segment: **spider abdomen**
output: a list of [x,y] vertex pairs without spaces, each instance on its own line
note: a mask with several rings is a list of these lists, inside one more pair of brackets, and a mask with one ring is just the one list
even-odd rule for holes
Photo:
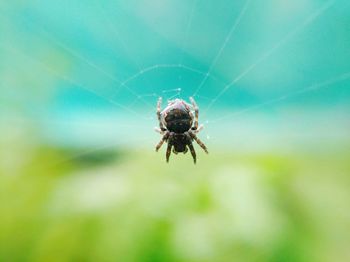
[[171,143],[172,143],[174,147],[174,151],[177,153],[182,153],[180,152],[186,153],[187,149],[186,148],[187,142],[188,144],[188,139],[185,135],[181,134],[175,134],[171,139]]
[[166,116],[164,120],[165,120],[165,124],[167,128],[170,132],[181,133],[183,133],[187,131],[191,128],[192,124],[192,119],[188,111],[183,110],[179,109],[174,109],[170,111],[169,111]]

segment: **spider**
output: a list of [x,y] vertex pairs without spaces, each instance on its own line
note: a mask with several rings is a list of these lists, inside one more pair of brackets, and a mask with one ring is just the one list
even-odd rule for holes
[[159,128],[154,129],[161,134],[162,138],[156,147],[156,152],[160,149],[164,142],[167,142],[166,161],[169,162],[170,155],[173,147],[173,153],[183,152],[185,154],[189,148],[195,164],[196,162],[196,153],[192,143],[194,139],[207,154],[209,152],[203,142],[195,135],[200,132],[203,127],[203,125],[198,126],[198,120],[199,110],[196,103],[191,96],[190,99],[195,115],[194,117],[191,110],[191,106],[181,99],[177,99],[168,101],[168,105],[162,112],[161,109],[162,98],[160,97],[157,104],[157,115],[159,123]]

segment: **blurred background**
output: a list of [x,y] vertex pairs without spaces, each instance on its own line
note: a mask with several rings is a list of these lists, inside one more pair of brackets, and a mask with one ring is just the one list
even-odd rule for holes
[[[28,1],[15,0],[0,2],[0,261],[318,261],[350,261],[350,160],[349,118],[350,104],[350,2],[346,0],[220,0],[141,0],[119,1],[38,0]],[[190,154],[172,155],[169,164],[165,164],[165,146],[157,154],[154,149],[161,137],[153,130],[157,123],[155,115],[157,98],[162,96],[164,108],[168,100],[179,98],[186,100],[192,95],[199,105],[200,123],[204,124],[204,130],[198,135],[209,148],[208,156],[195,144],[199,161],[194,165]]]

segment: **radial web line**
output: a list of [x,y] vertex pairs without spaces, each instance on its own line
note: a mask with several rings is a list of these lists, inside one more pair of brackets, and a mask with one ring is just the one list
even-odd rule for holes
[[254,63],[249,66],[232,81],[222,89],[219,93],[211,102],[208,106],[205,111],[206,112],[211,108],[224,93],[241,79],[254,69],[255,67],[268,58],[279,48],[308,25],[312,23],[315,19],[321,15],[335,3],[335,0],[328,1],[304,20],[305,21],[291,31],[283,38],[275,44],[272,48],[268,50],[259,57]]
[[187,46],[188,39],[190,28],[192,27],[192,23],[195,11],[195,7],[196,7],[199,0],[193,0],[192,6],[191,9],[190,14],[186,28],[185,33],[185,34],[183,42],[181,49],[182,49],[180,63],[181,65],[183,62],[184,57],[185,49]]
[[[126,52],[126,54],[132,61],[136,66],[137,69],[141,71],[142,69],[140,62],[136,59],[134,55],[132,55],[128,46],[123,39],[123,38],[120,33],[120,32],[109,19],[107,19],[108,14],[102,4],[98,1],[98,5],[103,13],[104,14],[103,16],[108,24],[109,24],[112,31],[116,37],[117,39],[121,44],[123,48]],[[151,85],[151,84],[149,80],[147,78],[146,80],[150,87]],[[116,96],[113,93],[112,98]],[[120,85],[119,84],[118,89],[122,86]]]
[[73,85],[85,90],[103,99],[111,104],[137,116],[141,118],[142,119],[146,119],[148,120],[154,118],[152,117],[147,118],[139,114],[135,111],[109,98],[104,96],[97,92],[93,89],[85,86],[77,81],[70,78],[62,75],[55,70],[50,67],[42,61],[32,57],[27,54],[12,47],[7,48],[16,53],[26,57],[32,61],[33,61],[43,66],[47,71],[52,73],[57,77],[62,79],[67,82],[72,84]]
[[[123,81],[118,87],[118,89],[116,93],[111,96],[112,98],[116,96],[120,90],[119,86],[120,87],[136,79],[142,75],[161,68],[181,68],[204,76],[206,73],[204,72],[189,66],[182,64],[157,64],[145,68],[139,71],[133,75]],[[210,74],[209,73],[209,77],[218,82],[223,82],[221,81],[220,81],[215,77]]]
[[[88,65],[107,77],[108,78],[119,85],[123,82],[115,76],[107,72],[103,69],[91,61],[75,51],[66,45],[62,42],[52,36],[45,28],[41,27],[40,27],[43,32],[46,36],[46,40],[47,39],[51,41],[64,50],[68,53],[77,58]],[[128,91],[136,97],[138,97],[138,95],[136,92],[126,85],[125,86]],[[151,107],[154,106],[141,97],[140,100],[144,102],[147,105]],[[114,97],[113,95],[112,100]]]
[[[182,89],[180,88],[176,88],[178,89],[174,89],[173,91],[177,92],[173,95],[167,98],[167,100],[171,100],[177,97],[180,97]],[[164,94],[169,92],[166,92],[166,90],[162,92]]]
[[[142,69],[141,70],[125,80],[119,85],[116,92],[112,96],[113,99],[121,90],[120,86],[121,87],[133,80],[148,72],[155,70],[159,68],[183,68],[190,71],[203,75],[206,79],[209,77],[214,78],[212,79],[219,82],[220,81],[209,73],[211,72],[206,72],[206,73],[199,70],[183,64],[182,63],[182,62],[178,64],[158,64]],[[189,23],[187,27],[188,29],[189,30],[193,15],[195,6],[197,5],[198,0],[195,0],[193,3],[191,14],[189,19]],[[247,0],[247,4],[249,1],[251,0]],[[221,48],[224,49],[224,47]]]
[[219,50],[214,59],[210,65],[208,70],[204,77],[197,88],[196,89],[193,95],[194,96],[196,96],[201,89],[205,83],[207,79],[209,74],[212,70],[216,64],[220,57],[222,53],[230,39],[233,33],[236,29],[245,13],[246,12],[248,7],[251,0],[247,0],[244,5],[240,13],[233,24],[232,25],[230,30],[226,36],[224,41],[222,45]]
[[[106,76],[110,79],[118,84],[118,86],[120,86],[122,82],[122,81],[116,78],[116,77],[97,66],[93,63],[75,52],[75,51],[66,46],[62,43],[54,39],[55,43],[59,45],[65,50],[70,53],[75,57],[86,63],[90,66],[94,68]],[[153,106],[151,104],[142,98],[138,97],[140,96],[136,92],[126,85],[122,85],[124,86],[128,89],[127,90],[137,98],[140,98],[146,105],[151,106]],[[114,95],[111,99],[115,98],[115,96]]]
[[[130,55],[130,50],[120,35],[119,31],[114,27],[112,22],[108,19],[107,20],[108,14],[103,6],[100,2],[97,2],[97,4],[96,8],[100,10],[104,21],[103,22],[105,27],[105,23],[108,23],[110,27],[111,30],[115,36],[117,40],[121,45],[127,56],[133,61],[130,62],[136,66],[134,67],[140,68],[140,65],[132,55]],[[119,53],[117,56],[117,54],[114,50],[112,51],[116,58],[117,60],[119,55]],[[110,47],[113,48],[111,45]]]
[[212,121],[207,121],[210,123],[214,123],[236,116],[261,108],[265,106],[279,102],[289,98],[297,96],[306,93],[310,92],[327,87],[328,87],[336,83],[344,81],[348,79],[350,79],[350,71],[332,78],[320,83],[314,84],[302,89],[297,90],[293,92],[290,92],[286,94],[259,104],[255,105],[239,111],[216,119]]
[[121,44],[127,55],[129,57],[139,70],[142,68],[139,62],[139,61],[136,60],[135,56],[131,55],[130,49],[121,36],[120,31],[113,25],[115,24],[111,22],[110,19],[107,19],[108,14],[109,15],[106,11],[105,8],[100,1],[97,1],[98,6],[102,13],[102,15],[104,19],[110,26],[110,28],[117,39]]

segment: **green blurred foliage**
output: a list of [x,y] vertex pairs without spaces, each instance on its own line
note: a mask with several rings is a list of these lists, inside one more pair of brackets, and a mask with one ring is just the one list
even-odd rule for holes
[[[347,160],[350,154],[340,150],[331,154],[320,153],[278,154],[235,154],[231,152],[215,151],[208,156],[200,154],[198,164],[194,166],[188,155],[173,157],[169,164],[159,160],[160,154],[140,151],[118,152],[123,161],[116,162],[106,153],[106,160],[83,166],[78,157],[70,161],[61,162],[62,156],[67,159],[67,153],[48,148],[20,147],[17,143],[17,152],[28,152],[26,161],[19,161],[14,172],[5,172],[4,164],[0,181],[0,261],[194,261],[347,261],[349,257],[348,244],[350,240],[348,204],[350,200],[349,185],[350,166]],[[100,157],[104,154],[94,153]]]

